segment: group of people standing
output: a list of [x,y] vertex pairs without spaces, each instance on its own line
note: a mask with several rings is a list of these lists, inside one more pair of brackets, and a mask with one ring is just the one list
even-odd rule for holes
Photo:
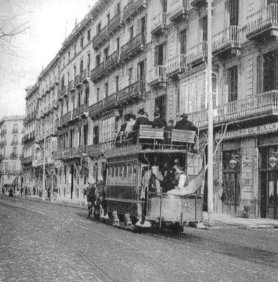
[[125,123],[122,124],[117,137],[117,143],[125,139],[129,139],[136,143],[137,133],[141,125],[148,125],[154,128],[160,128],[158,129],[164,128],[165,132],[165,140],[169,139],[169,134],[173,129],[190,130],[197,132],[197,128],[192,122],[188,120],[188,115],[184,113],[181,116],[181,120],[177,121],[176,125],[174,125],[174,120],[170,119],[168,125],[166,120],[162,118],[160,112],[156,111],[154,114],[154,120],[152,121],[149,120],[147,112],[143,109],[138,110],[138,115],[137,119],[133,113],[129,113],[124,115]]

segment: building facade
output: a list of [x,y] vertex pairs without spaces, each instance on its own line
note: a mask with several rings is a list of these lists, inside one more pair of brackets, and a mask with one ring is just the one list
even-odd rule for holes
[[3,118],[0,122],[0,150],[1,162],[0,167],[1,183],[1,187],[13,188],[21,186],[22,180],[22,170],[21,166],[22,150],[22,139],[24,132],[24,128],[23,124],[24,116],[8,116]]
[[[120,0],[100,0],[74,29],[65,41],[49,67],[54,69],[58,80],[53,89],[44,85],[53,80],[47,78],[49,70],[45,70],[38,80],[40,105],[44,105],[57,89],[56,108],[48,115],[40,116],[40,124],[36,128],[42,133],[46,123],[54,124],[54,133],[57,137],[56,174],[60,197],[76,200],[84,200],[84,190],[88,181],[93,183],[102,179],[105,171],[105,151],[111,147],[126,113],[136,114],[142,107],[149,115],[149,119],[153,119],[154,111],[159,110],[163,119],[177,121],[182,113],[187,113],[190,119],[199,129],[199,149],[205,148],[208,122],[207,115],[207,83],[206,66],[208,37],[207,32],[207,4],[205,0],[140,0],[136,1]],[[276,44],[278,12],[278,2],[273,0],[214,0],[213,5],[213,27],[212,42],[213,62],[212,85],[215,145],[214,176],[214,206],[215,212],[244,216],[278,218],[277,173],[278,148],[277,127],[277,63],[277,48]]]

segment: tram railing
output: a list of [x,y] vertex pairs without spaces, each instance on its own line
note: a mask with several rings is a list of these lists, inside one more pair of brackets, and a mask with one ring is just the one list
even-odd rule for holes
[[181,130],[175,129],[168,131],[163,128],[154,128],[150,125],[141,125],[139,130],[128,133],[124,132],[119,132],[114,141],[115,147],[118,148],[136,145],[140,144],[142,149],[185,149],[187,150],[191,149],[196,142],[196,135],[195,131],[189,130]]

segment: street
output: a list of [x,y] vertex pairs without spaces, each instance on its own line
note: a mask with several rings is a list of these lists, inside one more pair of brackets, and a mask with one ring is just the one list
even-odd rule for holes
[[109,225],[87,219],[87,210],[83,207],[78,208],[25,199],[0,196],[0,281],[137,281],[278,281],[278,229],[268,229],[246,230],[232,228],[214,228],[203,230],[187,227],[185,234],[175,235],[167,232],[149,233],[135,233],[116,228]]

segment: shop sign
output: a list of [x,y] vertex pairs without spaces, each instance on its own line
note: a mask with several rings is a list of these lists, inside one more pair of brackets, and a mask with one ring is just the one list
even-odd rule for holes
[[[276,132],[278,129],[278,123],[273,123],[271,124],[270,124],[259,126],[241,129],[232,131],[226,132],[223,138],[224,139],[238,138],[243,137],[247,137],[247,136],[263,134],[267,133]],[[222,138],[222,136],[220,133],[216,133],[216,139],[218,139],[218,140]]]

